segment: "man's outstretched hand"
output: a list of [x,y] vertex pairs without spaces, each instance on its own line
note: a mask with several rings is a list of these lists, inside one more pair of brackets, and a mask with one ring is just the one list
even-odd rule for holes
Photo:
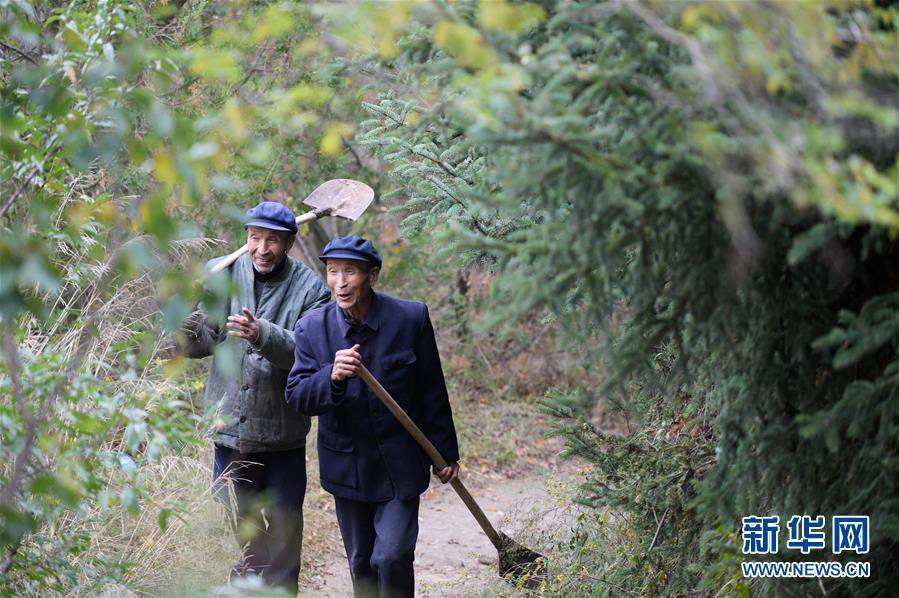
[[227,324],[228,335],[236,336],[244,339],[250,342],[254,342],[258,339],[259,331],[259,325],[252,312],[247,308],[243,306],[242,310],[245,316],[233,315],[229,316]]
[[460,466],[457,462],[452,462],[446,467],[439,470],[435,467],[433,467],[434,473],[441,481],[441,482],[445,484],[455,479],[458,479]]

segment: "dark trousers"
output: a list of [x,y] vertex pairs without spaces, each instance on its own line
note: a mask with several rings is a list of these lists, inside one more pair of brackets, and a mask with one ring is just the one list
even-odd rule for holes
[[336,514],[348,559],[355,596],[410,597],[414,596],[414,580],[413,561],[418,532],[419,497],[409,500],[394,499],[384,502],[364,502],[335,497]]
[[215,449],[213,475],[216,497],[226,505],[233,508],[232,521],[235,534],[242,551],[240,559],[233,569],[233,574],[241,576],[251,573],[258,574],[267,585],[282,587],[294,595],[297,590],[301,556],[303,522],[302,509],[306,486],[305,447],[282,451],[243,454],[233,449],[216,444]]

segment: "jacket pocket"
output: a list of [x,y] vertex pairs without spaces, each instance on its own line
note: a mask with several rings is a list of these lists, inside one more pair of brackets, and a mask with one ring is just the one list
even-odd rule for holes
[[318,443],[321,480],[349,488],[356,488],[358,478],[356,465],[355,442],[352,437],[336,433],[320,428],[318,434]]
[[344,453],[354,453],[355,443],[351,436],[340,434],[319,428],[319,438],[323,447],[332,451]]
[[[413,350],[409,349],[384,356],[380,362],[380,372],[378,378],[382,385],[401,406],[408,411],[415,384],[416,374],[416,356]],[[376,410],[380,412],[388,411],[376,398],[377,403]]]
[[412,349],[406,350],[387,355],[382,358],[381,362],[383,370],[390,370],[400,368],[404,366],[411,366],[416,360],[416,355]]

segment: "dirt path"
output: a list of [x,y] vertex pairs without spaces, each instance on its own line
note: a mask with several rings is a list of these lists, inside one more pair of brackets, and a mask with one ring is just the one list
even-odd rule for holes
[[[454,596],[476,594],[496,578],[496,551],[450,486],[432,487],[422,498],[419,520],[420,530],[416,553],[416,594],[423,596]],[[554,503],[548,486],[573,477],[571,468],[559,469],[552,467],[541,472],[511,479],[481,477],[471,481],[470,489],[495,527],[513,534],[524,526],[526,520],[544,517],[555,510]],[[310,577],[310,584],[301,589],[300,596],[342,597],[352,595],[352,590],[345,556],[335,522],[328,534],[328,545],[334,549]]]

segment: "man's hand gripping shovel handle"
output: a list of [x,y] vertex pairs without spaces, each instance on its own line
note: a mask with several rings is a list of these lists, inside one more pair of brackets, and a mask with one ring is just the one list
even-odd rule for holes
[[[448,465],[444,458],[407,414],[374,377],[363,364],[358,371],[360,377],[391,412],[405,429],[425,451],[437,469],[443,469]],[[459,478],[457,478],[449,482],[470,511],[490,540],[498,550],[503,550],[505,546],[501,540],[499,535],[475,500]]]

